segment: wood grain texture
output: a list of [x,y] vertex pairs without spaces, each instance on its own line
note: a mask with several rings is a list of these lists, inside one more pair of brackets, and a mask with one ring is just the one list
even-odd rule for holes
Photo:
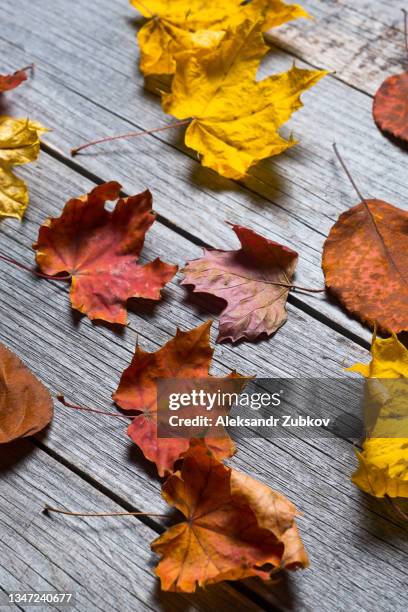
[[[201,167],[181,143],[182,133],[167,132],[126,142],[112,143],[76,158],[75,163],[101,177],[120,180],[127,192],[139,191],[148,185],[156,192],[156,210],[183,230],[213,246],[221,248],[236,246],[236,241],[225,220],[248,226],[301,252],[297,281],[307,286],[322,286],[323,280],[320,265],[322,244],[331,226],[341,212],[358,201],[334,159],[331,144],[337,140],[364,193],[404,207],[407,201],[408,191],[403,175],[407,168],[407,156],[384,139],[372,123],[370,98],[329,77],[305,95],[306,105],[289,124],[302,143],[284,155],[258,165],[244,186],[224,179]],[[14,57],[17,64],[32,58],[38,66],[36,79],[11,94],[13,114],[35,110],[36,118],[55,129],[44,140],[67,157],[71,147],[95,137],[164,125],[167,121],[156,98],[145,90],[137,66],[137,48],[135,40],[135,13],[125,0],[115,3],[98,0],[96,5],[80,0],[73,5],[57,0],[51,14],[46,0],[31,3],[26,0],[6,1],[2,10],[6,33],[1,45],[4,57]],[[298,300],[369,341],[370,333],[323,297],[297,294]],[[260,72],[262,76],[288,67],[293,60],[290,55],[277,51],[268,56]]]
[[[186,610],[208,610],[217,605],[231,612],[238,607],[254,611],[260,609],[228,585],[216,586],[200,593],[194,597],[160,591],[154,573],[155,557],[150,550],[150,543],[158,534],[135,517],[82,518],[42,513],[44,506],[91,511],[100,510],[110,512],[123,511],[123,508],[26,440],[7,445],[0,458],[1,485],[0,490],[0,608],[4,609],[5,593],[12,591],[37,591],[71,592],[75,594],[75,605],[67,609],[91,612],[111,610],[122,612],[169,609],[179,612]],[[51,607],[39,606],[36,610],[64,610],[68,608],[56,604]],[[33,609],[23,605],[21,609]]]
[[303,4],[315,19],[296,22],[269,33],[269,38],[281,47],[294,55],[320,67],[324,67],[335,72],[336,78],[368,94],[373,95],[386,77],[390,74],[405,71],[406,56],[404,44],[404,31],[402,9],[407,7],[406,0],[390,0],[386,2],[379,0],[306,0]]
[[[278,440],[274,443],[251,439],[242,441],[233,465],[255,476],[288,496],[304,514],[299,525],[312,559],[312,569],[287,578],[274,587],[262,585],[255,580],[247,586],[269,603],[282,609],[317,610],[322,605],[329,610],[387,608],[391,591],[393,609],[405,609],[405,600],[401,585],[405,579],[406,532],[384,505],[360,494],[348,480],[355,463],[351,444],[341,440]],[[110,328],[94,326],[86,319],[80,320],[70,311],[66,286],[60,283],[43,281],[1,264],[2,289],[0,303],[2,318],[1,339],[21,356],[40,378],[54,391],[62,391],[68,398],[85,405],[111,409],[110,394],[117,384],[121,371],[129,363],[137,335],[144,349],[154,350],[173,335],[177,324],[187,329],[205,320],[209,314],[183,299],[184,290],[174,283],[167,288],[165,301],[154,307],[137,308],[130,316],[131,324],[120,337]],[[42,443],[70,464],[138,510],[161,512],[166,508],[159,495],[159,482],[152,467],[144,461],[126,436],[123,424],[107,417],[75,412],[57,405],[56,418]],[[273,339],[256,345],[220,346],[216,349],[213,372],[223,374],[233,367],[244,373],[271,375],[340,375],[343,358],[348,363],[368,358],[363,350],[314,319],[291,307],[289,321]],[[8,254],[26,262],[32,261],[31,243],[44,216],[57,214],[66,198],[89,189],[91,183],[46,155],[42,155],[34,173],[30,171],[32,200],[23,225],[8,219],[2,226],[3,247]],[[148,259],[166,253],[170,262],[198,251],[197,247],[160,224],[156,224],[149,234],[144,255]]]
[[[405,154],[386,142],[371,121],[371,98],[339,81],[356,79],[359,58],[349,59],[375,22],[376,33],[399,2],[386,5],[377,1],[338,2],[310,0],[306,5],[314,13],[319,10],[328,17],[316,23],[300,22],[273,35],[289,52],[273,51],[261,68],[261,76],[289,67],[293,54],[328,68],[341,57],[341,74],[326,79],[305,97],[307,105],[289,125],[303,142],[283,157],[260,164],[244,186],[225,180],[202,168],[182,143],[181,132],[116,143],[77,158],[74,167],[107,180],[119,179],[129,194],[151,187],[157,210],[177,227],[177,233],[157,222],[149,237],[144,254],[146,261],[158,255],[179,265],[202,251],[179,232],[222,249],[236,247],[236,241],[224,221],[238,222],[301,252],[297,282],[314,286],[323,283],[319,259],[323,241],[338,214],[357,201],[333,158],[331,142],[337,139],[364,192],[405,208],[408,192]],[[351,444],[344,440],[249,440],[243,440],[232,464],[286,494],[305,513],[299,525],[312,560],[312,568],[267,587],[254,580],[246,587],[267,605],[284,610],[402,611],[406,609],[406,529],[383,503],[360,494],[348,480],[355,464]],[[4,99],[2,111],[17,115],[27,114],[55,129],[44,140],[67,162],[70,146],[101,135],[163,125],[166,121],[156,97],[145,90],[137,68],[136,19],[126,0],[66,3],[62,0],[39,0],[3,0],[0,10],[1,23],[0,46],[5,71],[35,60],[37,76]],[[110,394],[131,357],[137,336],[144,349],[153,350],[173,336],[177,325],[187,330],[210,316],[201,300],[193,300],[174,282],[166,289],[163,303],[138,305],[122,335],[104,326],[93,326],[70,311],[66,285],[36,279],[1,263],[0,339],[14,349],[49,387],[84,405],[111,409]],[[155,472],[126,437],[122,422],[57,407],[56,419],[41,444],[73,469],[135,510],[164,511]],[[273,339],[254,345],[221,345],[216,348],[213,372],[223,374],[234,368],[245,374],[277,376],[340,374],[342,366],[368,357],[364,350],[291,304],[288,322]],[[56,215],[67,198],[87,190],[91,182],[43,153],[38,164],[17,171],[28,180],[33,198],[23,225],[9,219],[1,225],[2,251],[25,262],[33,261],[30,245],[46,215]],[[126,561],[120,562],[115,559],[112,592],[140,576],[146,606],[156,609],[224,609],[249,607],[227,586],[214,598],[179,604],[159,599],[156,583],[146,581]],[[367,341],[371,334],[327,301],[316,297],[296,296],[302,309],[309,307]],[[54,498],[64,504],[97,502],[108,505],[107,498],[74,478],[73,492],[62,493],[64,479],[71,483],[73,474],[61,468]],[[32,581],[45,581],[51,571],[64,577],[71,560],[61,570],[56,552],[48,547],[48,566],[30,549]],[[11,553],[5,573],[9,580],[29,570]],[[138,609],[139,584],[120,601],[121,609]],[[146,570],[142,551],[132,549],[130,542],[125,547],[140,572]],[[82,564],[89,537],[87,529],[74,540]],[[400,34],[397,30],[380,44],[387,50],[383,71]],[[90,522],[93,546],[100,542],[101,532]],[[368,83],[371,88],[379,76],[377,57]],[[365,92],[362,77],[351,84]],[[33,482],[18,468],[17,479]],[[366,49],[377,48],[374,35]],[[58,535],[68,541],[69,532]]]

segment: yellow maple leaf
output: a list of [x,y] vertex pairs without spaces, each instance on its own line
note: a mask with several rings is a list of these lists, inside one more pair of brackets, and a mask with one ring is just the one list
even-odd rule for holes
[[41,125],[28,119],[17,119],[6,116],[0,116],[0,217],[9,217],[22,218],[29,201],[28,189],[24,181],[16,176],[12,170],[13,166],[29,163],[37,159],[40,148],[40,135],[48,130]]
[[[391,388],[395,397],[391,405],[384,403],[384,409],[380,410],[377,421],[370,437],[363,443],[363,451],[357,454],[359,466],[352,478],[353,482],[362,490],[376,497],[408,497],[408,438],[395,437],[400,432],[407,431],[408,423],[408,417],[406,403],[407,392],[403,388],[403,395],[398,397],[398,389]],[[371,349],[372,361],[368,364],[357,364],[347,369],[358,372],[367,378],[386,379],[408,379],[408,350],[398,339],[396,334],[384,340],[374,336]],[[385,430],[387,437],[381,437]]]
[[185,50],[207,49],[215,46],[219,43],[228,27],[235,26],[247,19],[262,20],[262,28],[264,32],[288,21],[303,17],[309,17],[308,13],[298,5],[289,5],[281,0],[255,0],[245,3],[240,0],[207,0],[204,9],[202,0],[174,0],[170,3],[166,0],[130,0],[131,4],[149,20],[138,33],[138,39],[141,51],[140,69],[144,75],[157,74],[174,74],[176,67],[175,54]]
[[292,139],[286,140],[277,131],[301,105],[300,94],[315,84],[325,75],[325,71],[299,69],[294,66],[287,72],[271,76],[261,81],[254,81],[260,61],[267,51],[262,35],[261,24],[247,20],[236,28],[227,31],[217,49],[195,54],[184,52],[177,56],[177,66],[171,93],[163,95],[162,105],[165,111],[180,119],[192,118],[185,135],[185,144],[202,155],[202,164],[213,169],[223,176],[235,179],[245,178],[248,169],[259,160],[280,153],[297,142]]

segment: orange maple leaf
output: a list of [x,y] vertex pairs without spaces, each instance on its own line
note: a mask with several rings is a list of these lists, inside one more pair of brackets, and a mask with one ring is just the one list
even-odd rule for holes
[[[178,329],[175,337],[154,353],[145,352],[138,345],[130,365],[123,373],[117,390],[113,395],[113,399],[121,409],[129,411],[138,411],[142,413],[134,418],[128,429],[129,436],[141,449],[146,458],[156,464],[160,476],[172,471],[175,462],[189,447],[189,438],[157,438],[157,379],[169,378],[192,379],[211,377],[209,371],[213,350],[209,344],[212,321],[208,321],[200,326],[184,333]],[[234,444],[226,433],[225,436],[206,438],[206,443],[220,459],[232,456],[236,450]],[[243,381],[248,380],[233,372],[229,377],[242,378]]]
[[160,577],[163,590],[194,592],[196,587],[226,580],[235,580],[257,575],[266,581],[276,569],[295,569],[308,566],[308,557],[295,525],[296,507],[282,495],[250,477],[228,467],[214,457],[202,442],[194,442],[186,453],[181,469],[170,476],[163,486],[162,493],[167,502],[182,512],[187,520],[172,527],[152,543],[152,550],[162,556],[155,573]]
[[87,315],[91,319],[100,319],[111,323],[126,324],[127,320],[126,301],[131,298],[143,298],[159,300],[161,290],[177,271],[177,266],[165,263],[158,259],[144,265],[138,265],[138,258],[143,247],[145,235],[155,220],[155,215],[152,211],[152,197],[149,191],[130,197],[119,199],[112,213],[104,208],[107,200],[117,200],[122,186],[116,182],[108,182],[93,189],[88,195],[72,199],[67,202],[60,217],[48,219],[40,229],[37,242],[32,246],[36,251],[36,262],[44,273],[54,276],[67,271],[72,277],[70,294],[72,307]]

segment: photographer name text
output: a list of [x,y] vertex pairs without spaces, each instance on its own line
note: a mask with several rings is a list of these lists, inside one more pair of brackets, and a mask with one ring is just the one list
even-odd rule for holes
[[299,416],[285,415],[278,417],[271,416],[266,418],[258,417],[248,417],[221,415],[215,419],[208,416],[199,415],[192,418],[188,418],[175,415],[171,415],[168,420],[169,426],[175,427],[249,427],[328,427],[331,420],[330,418],[318,418],[300,415]]

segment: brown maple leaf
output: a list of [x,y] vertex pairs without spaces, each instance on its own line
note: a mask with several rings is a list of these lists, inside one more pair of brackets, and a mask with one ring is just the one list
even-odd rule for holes
[[19,438],[30,436],[44,429],[52,419],[53,413],[53,402],[50,394],[44,386],[13,352],[0,343],[0,443],[6,443]]
[[186,453],[180,470],[169,476],[162,489],[162,493],[167,502],[184,514],[186,520],[172,527],[152,543],[152,550],[163,557],[155,570],[160,579],[163,590],[194,592],[196,587],[226,580],[235,580],[257,575],[266,581],[276,569],[295,569],[308,566],[308,558],[295,524],[296,508],[285,497],[250,477],[228,467],[216,459],[201,442],[195,442]]
[[286,302],[292,279],[297,264],[298,254],[287,247],[267,239],[244,227],[232,225],[241,243],[241,249],[233,251],[206,249],[202,258],[188,262],[184,270],[185,276],[182,285],[194,285],[194,291],[208,293],[223,299],[227,304],[220,317],[218,342],[229,338],[234,341],[244,338],[253,341],[262,333],[270,335],[282,326],[287,319]]
[[36,251],[36,262],[45,274],[53,276],[65,272],[73,276],[70,294],[72,307],[87,315],[91,319],[100,319],[111,323],[126,324],[127,320],[126,301],[131,298],[160,299],[160,291],[177,271],[177,266],[164,263],[159,259],[144,265],[137,264],[144,243],[145,235],[156,219],[152,209],[152,197],[149,191],[130,197],[119,199],[112,213],[104,208],[107,200],[117,200],[122,186],[116,182],[109,182],[94,188],[88,195],[72,199],[67,202],[60,217],[47,220],[40,229],[37,242],[32,246]]

